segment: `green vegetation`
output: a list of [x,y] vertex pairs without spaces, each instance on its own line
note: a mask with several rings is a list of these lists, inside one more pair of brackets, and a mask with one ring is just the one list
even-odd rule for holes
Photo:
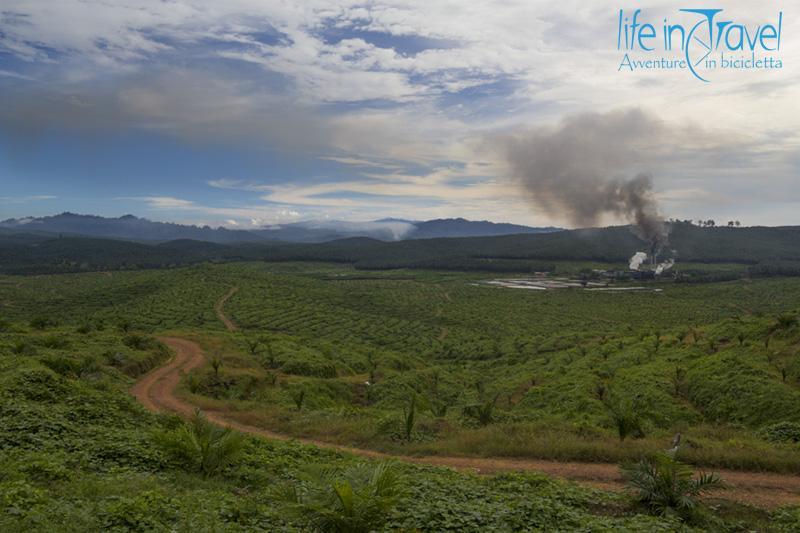
[[658,514],[664,516],[676,515],[691,521],[698,521],[698,498],[703,492],[724,486],[723,481],[715,474],[702,474],[694,479],[692,468],[677,460],[674,454],[661,453],[624,467],[623,472],[629,486],[636,491],[636,500]]
[[[580,528],[590,531],[668,531],[680,527],[677,519],[653,517],[629,505],[623,497],[554,481],[538,475],[510,475],[483,477],[442,469],[396,464],[390,467],[309,446],[241,436],[241,452],[205,455],[213,469],[204,471],[201,449],[210,449],[226,438],[223,430],[207,428],[201,418],[186,423],[174,417],[148,414],[126,391],[150,360],[163,361],[168,355],[155,341],[148,350],[135,350],[124,343],[125,334],[112,327],[80,334],[66,324],[41,333],[24,322],[10,321],[0,341],[0,530],[5,531],[306,531],[323,519],[346,528],[360,524],[389,531],[467,531]],[[799,522],[792,508],[772,513],[749,512],[746,522],[758,527],[772,520],[787,532]],[[164,434],[193,443],[176,455],[162,440]],[[69,348],[49,348],[40,342],[48,334],[66,338]],[[18,341],[35,348],[35,353],[20,355],[11,350]],[[725,527],[734,530],[742,522],[738,515],[727,520]],[[69,361],[54,371],[45,361]],[[288,502],[280,488],[294,492],[296,499]],[[314,510],[298,516],[297,509]],[[310,469],[324,475],[309,476]]]
[[[248,243],[227,245],[188,240],[176,240],[153,245],[117,240],[77,237],[51,238],[40,235],[0,233],[0,274],[34,274],[164,268],[207,262],[267,261],[275,263],[293,261],[327,262],[351,265],[362,270],[412,269],[499,272],[552,271],[565,261],[613,264],[622,269],[634,252],[647,246],[626,227],[605,228],[486,237],[416,239],[397,242],[385,242],[367,238],[353,238],[315,244],[283,243]],[[681,280],[703,282],[738,279],[744,277],[800,276],[800,227],[701,227],[683,222],[672,222],[669,247],[679,250]]]
[[[260,440],[217,428],[199,415],[189,422],[145,412],[126,392],[134,378],[164,362],[170,354],[153,335],[175,335],[197,340],[209,355],[207,364],[187,374],[179,393],[205,411],[224,411],[230,419],[284,433],[399,454],[546,458],[635,464],[664,450],[677,430],[685,436],[680,460],[695,467],[800,472],[800,329],[797,306],[800,279],[782,277],[714,283],[652,282],[662,292],[528,291],[486,286],[487,273],[417,270],[363,272],[343,264],[284,263],[201,264],[176,269],[35,276],[0,276],[0,465],[0,530],[248,530],[359,529],[458,531],[562,529],[651,531],[710,526],[682,508],[697,491],[684,466],[640,463],[640,471],[669,481],[670,493],[656,493],[637,507],[621,496],[576,487],[534,475],[475,476],[427,467],[367,464],[348,456],[303,445]],[[788,508],[772,513],[722,508],[710,519],[718,530],[798,528],[800,512]],[[240,331],[226,331],[213,306],[233,286],[240,288],[223,309]],[[579,271],[590,265],[557,263],[556,269]],[[650,516],[668,508],[676,510],[668,516]]]
[[290,484],[281,496],[289,503],[288,511],[314,530],[329,533],[367,533],[381,529],[389,519],[392,510],[402,495],[401,480],[397,468],[385,463],[379,463],[374,465],[358,464],[350,466],[343,471],[335,468],[313,468],[308,470],[302,478],[303,484]]
[[196,470],[207,477],[218,473],[231,464],[240,456],[243,448],[243,440],[241,435],[227,428],[220,428],[210,423],[200,411],[196,410],[194,415],[190,422],[184,423],[177,429],[159,434],[157,440],[158,444],[169,454],[192,469]]

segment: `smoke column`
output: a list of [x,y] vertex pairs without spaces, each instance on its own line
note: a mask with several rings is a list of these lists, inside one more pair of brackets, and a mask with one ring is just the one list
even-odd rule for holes
[[635,271],[639,270],[641,265],[647,258],[647,254],[643,252],[637,252],[631,258],[629,264],[629,269]]
[[565,118],[556,128],[541,128],[498,138],[497,143],[514,176],[529,194],[533,203],[548,214],[580,227],[596,225],[605,216],[609,215],[632,224],[637,235],[650,243],[650,254],[653,258],[667,241],[668,228],[659,212],[653,193],[652,175],[635,169],[643,166],[647,151],[657,145],[664,132],[664,127],[658,119],[637,109],[604,113],[586,113]]

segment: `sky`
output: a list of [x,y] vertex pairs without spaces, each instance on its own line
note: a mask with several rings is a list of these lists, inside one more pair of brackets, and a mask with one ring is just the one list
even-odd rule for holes
[[696,21],[671,2],[539,1],[438,1],[106,0],[3,0],[0,10],[0,219],[71,212],[118,216],[129,213],[157,220],[248,228],[313,219],[365,221],[389,217],[416,220],[452,217],[536,225],[574,226],[624,222],[624,214],[612,208],[595,220],[570,215],[571,190],[585,203],[592,203],[590,180],[617,183],[644,174],[652,179],[652,197],[663,217],[686,219],[740,220],[745,225],[800,224],[800,44],[800,25],[790,2],[717,1],[723,15],[752,28],[781,19],[780,69],[715,70],[704,83],[686,70],[619,70],[624,50],[618,50],[618,10],[642,9],[641,21]]

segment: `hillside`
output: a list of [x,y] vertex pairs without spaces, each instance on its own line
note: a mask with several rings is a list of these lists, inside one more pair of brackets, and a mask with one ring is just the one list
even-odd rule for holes
[[[114,240],[73,237],[45,240],[40,235],[0,233],[0,273],[33,273],[140,268],[182,265],[208,261],[258,260],[263,261],[323,261],[351,264],[360,269],[414,268],[519,272],[535,270],[551,270],[556,261],[599,262],[623,268],[633,253],[647,246],[626,227],[608,228],[483,237],[414,239],[394,242],[358,237],[321,243],[254,243],[218,244],[188,240],[170,241],[156,245]],[[670,243],[665,253],[677,257],[679,268],[682,263],[735,263],[765,274],[778,264],[783,274],[794,274],[800,261],[800,227],[704,228],[683,224],[673,225]]]
[[488,221],[471,221],[461,218],[453,219],[439,219],[413,223],[415,227],[404,238],[406,239],[418,239],[464,237],[497,236],[501,235],[535,233],[549,233],[561,230],[553,227],[535,228],[521,225],[504,223],[495,223]]
[[58,215],[24,219],[10,219],[0,222],[0,228],[29,232],[44,232],[77,236],[96,237],[146,241],[166,241],[180,239],[204,240],[225,243],[262,240],[257,236],[245,231],[177,224],[152,221],[130,215],[126,215],[116,218],[110,218],[65,212]]
[[275,241],[285,242],[316,243],[355,237],[368,237],[385,241],[439,237],[458,237],[504,235],[522,233],[538,233],[558,231],[558,228],[536,228],[520,225],[458,219],[441,219],[426,221],[410,221],[395,219],[361,222],[330,220],[312,220],[244,230],[158,222],[130,215],[112,218],[66,212],[57,215],[33,218],[9,219],[0,222],[0,235],[12,232],[36,233],[54,237],[61,236],[111,238],[147,242],[161,242],[184,239],[231,244],[235,243]]
[[[397,499],[370,515],[378,520],[365,531],[797,531],[799,494],[784,485],[714,492],[697,513],[659,516],[620,491],[622,478],[602,491],[529,473],[468,473],[408,463],[404,460],[456,458],[486,464],[532,460],[577,461],[611,469],[665,449],[678,430],[685,436],[680,458],[697,470],[718,472],[733,485],[745,475],[756,483],[800,473],[797,443],[799,384],[797,278],[663,287],[662,293],[497,290],[477,283],[471,274],[427,272],[356,272],[349,265],[256,263],[207,264],[175,269],[0,278],[0,450],[0,531],[309,531],[314,527],[284,494],[316,490],[315,471],[352,481],[374,472],[379,459],[326,448],[339,445],[396,455]],[[203,456],[202,439],[220,437],[222,431],[147,412],[128,391],[143,374],[171,359],[167,346],[181,342],[199,345],[207,357],[182,373],[176,369],[170,385],[186,416],[198,405],[212,421],[223,417],[240,427],[325,442],[325,447],[230,434],[231,454]],[[238,329],[232,331],[220,317],[222,310]],[[337,512],[327,499],[319,508]]]
[[[95,326],[77,331],[71,326],[48,326],[39,330],[25,323],[3,323],[0,344],[0,469],[0,531],[166,531],[277,531],[296,532],[309,531],[308,518],[293,511],[291,502],[278,491],[306,487],[309,468],[338,474],[370,472],[379,465],[349,455],[291,442],[286,443],[234,435],[228,438],[236,460],[199,467],[192,455],[183,455],[167,444],[192,428],[176,418],[149,413],[127,392],[134,379],[169,358],[167,349],[152,337]],[[387,510],[372,510],[374,523],[380,531],[510,530],[534,523],[542,527],[591,527],[597,529],[635,532],[644,529],[667,529],[680,525],[676,519],[652,517],[632,508],[621,516],[610,516],[621,504],[618,495],[581,488],[532,473],[485,477],[438,468],[397,465],[397,498]]]

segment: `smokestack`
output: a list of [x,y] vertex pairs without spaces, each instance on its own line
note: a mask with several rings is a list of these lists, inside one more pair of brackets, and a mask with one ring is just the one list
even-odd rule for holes
[[668,227],[659,211],[653,192],[653,182],[651,174],[635,169],[642,165],[642,156],[658,137],[664,128],[660,121],[638,109],[632,109],[605,113],[586,113],[565,118],[556,128],[540,128],[517,134],[499,137],[497,144],[513,175],[523,187],[536,207],[555,217],[563,219],[578,227],[597,225],[606,216],[624,220],[632,225],[634,233],[649,243],[649,255],[654,261],[668,237]]

